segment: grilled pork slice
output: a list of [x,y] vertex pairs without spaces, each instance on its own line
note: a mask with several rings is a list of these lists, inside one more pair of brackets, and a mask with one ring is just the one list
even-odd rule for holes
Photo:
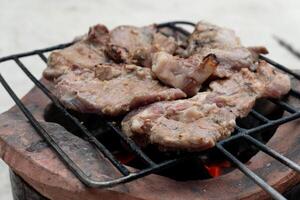
[[244,117],[248,114],[255,103],[256,99],[264,97],[267,98],[279,98],[288,93],[291,87],[291,83],[290,79],[287,75],[282,73],[270,66],[267,62],[263,61],[259,61],[259,63],[256,74],[252,72],[247,69],[243,69],[238,73],[235,74],[228,79],[212,81],[209,86],[212,91],[214,95],[211,96],[212,100],[220,107],[227,106],[237,117]]
[[203,82],[209,78],[215,70],[218,64],[216,58],[213,54],[209,54],[209,55],[203,58],[198,56],[199,55],[192,56],[186,59],[181,58],[177,56],[173,56],[165,52],[159,52],[153,55],[153,61],[152,70],[158,79],[164,83],[175,88],[179,88],[185,92],[189,96],[194,96],[200,89]]
[[124,132],[142,146],[145,146],[150,143],[157,145],[162,150],[177,150],[198,151],[213,147],[216,141],[220,140],[229,136],[234,129],[235,123],[235,116],[231,112],[224,108],[220,108],[215,104],[208,101],[207,97],[210,93],[208,92],[198,93],[198,94],[192,98],[183,100],[164,102],[158,102],[128,114],[123,121],[122,126]]
[[158,101],[168,100],[172,100],[186,97],[186,94],[179,89],[175,89],[164,86],[152,78],[150,68],[144,68],[134,65],[100,64],[92,69],[86,68],[81,68],[69,70],[69,72],[60,76],[55,82],[55,94],[66,107],[84,113],[94,113],[115,116],[125,113],[132,109]]
[[[226,28],[217,26],[206,22],[201,21],[196,24],[195,29],[188,39],[188,45],[186,53],[187,56],[197,53],[206,53],[208,49],[233,49],[243,47],[239,37],[235,33],[233,30]],[[253,52],[258,54],[263,53],[263,54],[267,53],[267,48],[259,46],[257,47],[249,47],[248,49]]]
[[234,47],[236,48],[226,49],[204,49],[203,48],[202,53],[196,54],[195,55],[205,56],[206,55],[211,54],[215,55],[216,59],[219,63],[215,70],[213,74],[213,76],[221,78],[228,77],[229,77],[237,72],[241,69],[243,68],[247,68],[251,70],[251,71],[255,71],[258,65],[259,57],[260,53],[264,54],[268,52],[267,51],[264,47],[253,47],[249,48],[241,47]]
[[110,32],[110,36],[109,43],[107,48],[107,52],[113,60],[119,63],[135,64],[141,66],[147,67],[151,67],[151,54],[158,51],[164,51],[173,54],[177,47],[177,43],[173,37],[167,37],[157,31],[157,28],[153,25],[144,27],[126,26],[120,26],[114,29]]
[[67,72],[73,67],[78,68],[78,67],[85,68],[91,68],[100,63],[105,63],[110,62],[104,51],[105,50],[105,46],[108,40],[108,29],[103,25],[99,24],[90,28],[89,33],[81,38],[71,46],[62,50],[56,51],[50,54],[48,61],[48,66],[44,71],[43,75],[46,79],[51,80],[58,77]]
[[199,54],[203,56],[210,54],[215,54],[219,62],[219,65],[214,73],[215,76],[220,77],[229,77],[233,73],[237,71],[242,68],[248,68],[252,70],[256,69],[258,61],[258,55],[269,53],[265,47],[251,47],[247,48],[243,47],[239,39],[236,35],[234,31],[223,27],[220,27],[207,23],[200,21],[196,26],[194,31],[191,35],[188,40],[188,45],[186,53],[187,57],[194,54]]
[[[201,87],[201,84],[205,81],[212,75],[216,76],[220,78],[229,77],[234,73],[238,72],[241,68],[248,68],[253,71],[256,70],[258,62],[258,54],[254,53],[255,52],[244,47],[240,47],[238,48],[234,48],[229,50],[225,49],[208,49],[202,54],[198,53],[191,56],[187,58],[183,58],[178,56],[173,56],[165,52],[158,52],[154,54],[152,62],[152,69],[155,74],[159,80],[166,84],[183,90],[191,96],[197,93]],[[185,90],[187,84],[188,86],[191,81],[194,83]],[[173,79],[176,77],[178,79]]]
[[[190,96],[195,95],[201,87],[201,85],[206,79],[212,75],[220,78],[229,77],[243,68],[247,68],[253,71],[256,70],[258,63],[258,55],[267,53],[267,50],[263,47],[251,47],[247,48],[242,46],[239,39],[232,30],[215,26],[207,23],[199,22],[196,27],[195,30],[188,39],[188,46],[186,52],[180,56],[173,56],[164,52],[158,52],[153,56],[152,69],[158,79],[168,85],[182,89]],[[214,60],[213,63],[218,63],[216,67],[212,62],[205,62],[205,58],[210,57],[214,56]],[[174,80],[174,77],[178,77],[179,79]],[[190,73],[194,73],[193,77]],[[195,76],[199,78],[195,80]],[[189,84],[192,80],[193,84]],[[188,86],[186,90],[186,85]]]
[[262,95],[262,97],[280,98],[282,96],[286,94],[290,91],[291,87],[291,83],[290,79],[287,75],[280,72],[272,67],[265,61],[260,61],[257,69],[257,73],[258,77],[264,84],[264,89]]
[[122,122],[122,128],[123,132],[136,141],[140,146],[146,146],[149,144],[154,144],[161,150],[173,150],[196,151],[201,151],[213,147],[217,141],[221,140],[229,136],[234,129],[236,116],[231,111],[225,107],[218,107],[218,105],[211,100],[215,100],[211,98],[212,92],[202,92],[189,99],[179,100],[166,102],[158,102],[131,112],[126,116]]
[[215,25],[202,21],[201,21],[197,23],[195,28],[193,32],[189,37],[188,42],[187,55],[191,55],[195,53],[195,52],[200,53],[205,49],[229,49],[242,46],[239,38],[235,33],[233,30],[222,27],[219,27]]
[[265,62],[261,61],[256,73],[252,72],[246,68],[226,79],[211,82],[209,91],[200,93],[189,99],[166,102],[158,102],[133,112],[129,113],[122,123],[123,131],[143,146],[150,144],[158,145],[160,149],[175,150],[200,151],[214,146],[216,142],[230,135],[234,128],[236,118],[245,116],[248,114],[255,103],[256,99],[264,97],[278,98],[288,93],[291,87],[289,77],[275,70]]

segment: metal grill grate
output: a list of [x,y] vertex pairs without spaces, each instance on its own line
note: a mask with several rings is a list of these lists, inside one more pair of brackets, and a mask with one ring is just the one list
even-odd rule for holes
[[[70,170],[86,185],[90,187],[111,187],[119,184],[128,182],[145,176],[152,173],[172,166],[192,156],[199,156],[199,154],[194,154],[182,156],[177,158],[157,163],[152,160],[136,145],[134,141],[124,135],[114,123],[103,118],[105,122],[122,141],[127,145],[131,152],[143,161],[148,166],[138,171],[132,172],[118,160],[114,156],[82,123],[76,118],[69,113],[55,96],[38,80],[33,76],[26,66],[22,63],[21,58],[31,56],[39,56],[46,64],[47,60],[44,53],[70,46],[73,43],[67,43],[47,48],[0,58],[0,64],[6,61],[14,61],[23,71],[28,77],[55,105],[65,116],[77,126],[83,135],[87,137],[89,142],[103,154],[122,175],[111,180],[102,182],[93,180],[82,171],[74,162],[58,145],[46,130],[39,123],[16,95],[12,89],[0,73],[0,81],[1,83],[35,129],[53,149]],[[254,110],[249,113],[262,123],[262,124],[253,128],[247,129],[236,126],[236,133],[230,137],[217,143],[216,148],[222,153],[246,175],[272,196],[275,199],[286,199],[282,195],[262,179],[249,169],[236,157],[225,148],[225,145],[240,138],[244,138],[259,149],[299,173],[300,173],[300,166],[294,162],[275,151],[253,137],[251,134],[277,126],[296,119],[300,117],[300,111],[287,103],[283,101],[275,100],[269,100],[290,114],[281,118],[273,120],[269,119],[263,115]],[[195,23],[180,21],[159,24],[158,28],[168,27],[185,35],[189,35],[190,33],[178,25],[186,25],[195,26]],[[285,72],[299,80],[300,76],[287,68],[261,55],[260,58],[277,68]],[[300,93],[293,89],[288,94],[296,98],[300,99]]]

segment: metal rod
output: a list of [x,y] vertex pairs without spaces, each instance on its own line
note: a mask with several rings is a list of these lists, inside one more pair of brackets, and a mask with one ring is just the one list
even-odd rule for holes
[[184,161],[184,159],[174,159],[163,162],[151,168],[150,168],[129,174],[127,176],[116,178],[112,180],[106,181],[96,181],[89,178],[73,161],[61,148],[52,137],[40,124],[26,107],[16,95],[4,79],[0,73],[0,82],[26,117],[30,123],[40,136],[44,138],[45,140],[53,149],[70,170],[75,174],[78,179],[88,186],[93,187],[108,187],[114,186],[118,184],[127,182],[137,178],[142,177],[158,170],[164,169],[164,168],[172,166],[180,162]]
[[39,57],[46,63],[47,63],[47,59],[44,55],[44,54],[40,52],[39,54],[38,52]]
[[47,132],[40,124],[31,113],[24,105],[21,101],[16,95],[8,84],[5,80],[1,74],[0,75],[0,81],[3,86],[26,117],[29,121],[30,123],[40,136],[47,141],[47,142],[53,149],[61,158],[69,168],[81,181],[85,182],[86,180],[82,179],[82,177],[87,177],[85,174],[73,161],[59,146]]
[[158,24],[157,27],[159,28],[172,26],[179,25],[189,25],[194,27],[196,24],[191,22],[185,21],[174,21],[170,22],[167,22]]
[[300,98],[300,92],[292,88],[290,91],[290,94],[298,98]]
[[246,130],[245,133],[246,134],[252,134],[252,133],[265,130],[271,127],[276,127],[274,126],[280,125],[285,123],[296,119],[300,117],[300,112],[296,112],[298,113],[294,113],[289,115],[285,117],[283,117],[279,119],[273,120],[266,124],[261,125],[257,127],[255,127],[251,129]]
[[29,56],[35,55],[39,53],[39,52],[44,53],[42,52],[47,52],[52,51],[57,49],[61,49],[69,46],[73,44],[75,42],[68,42],[70,43],[66,43],[58,45],[53,46],[46,48],[36,50],[23,53],[15,54],[0,58],[0,63],[6,61],[11,60],[15,58],[19,58]]
[[299,80],[300,79],[300,75],[288,68],[268,58],[264,56],[260,55],[260,57],[259,55],[260,59],[265,60],[265,61],[283,71],[287,72],[287,73],[292,75],[297,79]]
[[154,166],[157,164],[154,162],[147,156],[143,152],[140,148],[140,147],[137,146],[134,141],[122,133],[122,131],[118,128],[111,122],[106,121],[107,125],[120,137],[122,141],[126,143],[130,148],[131,151],[135,153],[138,157],[142,158],[142,160],[146,161],[146,163],[150,166]]
[[253,172],[248,168],[234,156],[221,145],[217,144],[216,147],[228,158],[246,175],[257,184],[264,190],[272,196],[272,198],[273,198],[277,200],[286,200],[286,198],[284,197],[277,191],[262,179]]
[[[105,154],[110,161],[119,169],[124,173],[124,175],[128,174],[129,172],[126,167],[125,167],[106,149],[104,145],[103,145],[88,131],[86,127],[81,124],[78,120],[78,119],[71,115],[64,107],[57,98],[57,97],[53,95],[51,91],[50,91],[38,80],[34,77],[34,76],[25,66],[20,60],[16,58],[15,61],[18,65],[24,72],[34,83],[35,85],[41,89],[43,93],[49,97],[50,99],[65,116],[71,119],[74,124],[79,127],[82,132],[83,133],[98,147],[101,152]],[[134,152],[138,152],[137,155],[139,157],[148,164],[152,166],[156,164],[142,152],[140,148],[133,144],[128,144],[129,146],[132,150]],[[111,126],[105,119],[104,121],[110,126]]]
[[256,111],[252,109],[250,112],[250,114],[256,118],[257,119],[265,123],[269,122],[270,120],[263,115]]
[[298,111],[297,109],[296,109],[292,106],[285,102],[279,100],[271,99],[270,101],[278,106],[291,113],[294,113]]
[[274,38],[281,46],[285,48],[297,58],[300,59],[300,52],[293,47],[293,46],[282,39],[276,36],[274,36]]
[[178,27],[174,25],[172,25],[168,26],[176,31],[180,32],[181,33],[186,36],[189,36],[191,33],[180,27]]
[[241,133],[239,132],[243,132],[247,129],[241,127],[238,125],[235,126],[235,127],[238,132]]
[[265,130],[271,127],[272,127],[283,124],[290,121],[294,120],[300,117],[300,112],[298,112],[293,114],[292,114],[288,116],[275,120],[273,120],[265,124],[263,124],[259,126],[249,129],[241,129],[239,130],[239,134],[235,135],[233,135],[218,142],[219,144],[223,145],[223,144],[231,142],[231,141],[239,138],[243,135],[241,134],[251,134],[256,132]]
[[14,59],[17,64],[24,72],[34,83],[35,85],[41,89],[43,93],[47,95],[49,98],[63,114],[67,117],[79,128],[81,132],[89,138],[89,142],[90,140],[94,145],[96,147],[102,152],[105,157],[109,159],[112,163],[123,175],[127,175],[130,173],[127,168],[123,165],[116,159],[114,157],[106,147],[101,143],[88,131],[86,127],[82,125],[78,119],[73,116],[64,108],[56,97],[39,81],[38,81],[18,58]]
[[261,150],[279,161],[289,167],[296,171],[296,172],[300,173],[300,166],[286,157],[280,154],[264,144],[252,137],[253,136],[247,135],[243,135],[243,137],[249,141]]

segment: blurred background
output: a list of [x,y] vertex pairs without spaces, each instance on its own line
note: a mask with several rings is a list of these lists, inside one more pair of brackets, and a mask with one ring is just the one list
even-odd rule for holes
[[[259,0],[244,1],[236,0],[228,0],[224,1],[214,0],[205,1],[197,0],[171,0],[167,1],[157,0],[146,1],[138,0],[89,0],[85,1],[79,0],[66,0],[62,1],[56,0],[28,0],[24,1],[16,0],[0,0],[0,57],[15,53],[32,50],[71,41],[76,36],[87,32],[90,26],[101,22],[111,28],[121,24],[142,25],[177,20],[188,20],[194,22],[205,20],[218,25],[234,29],[241,38],[243,44],[247,46],[264,45],[269,49],[270,53],[269,57],[293,69],[300,69],[300,60],[283,48],[274,40],[274,36],[278,36],[291,44],[300,51],[300,1],[294,0],[267,0],[263,1]],[[32,84],[17,67],[12,64],[8,63],[0,66],[0,72],[9,82],[20,97],[27,93],[32,86]],[[0,200],[11,200],[8,167],[0,159]],[[1,86],[0,89],[0,114],[11,107],[13,103]],[[29,60],[24,62],[30,64],[33,74],[40,77],[45,65],[40,62]]]

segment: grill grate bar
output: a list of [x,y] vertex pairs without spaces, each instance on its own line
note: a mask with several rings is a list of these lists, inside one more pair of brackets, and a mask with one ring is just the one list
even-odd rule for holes
[[283,71],[291,75],[293,75],[296,79],[300,80],[300,75],[296,73],[288,68],[270,59],[264,56],[260,55],[260,59],[264,60],[270,64]]
[[51,146],[61,159],[66,165],[76,176],[81,181],[88,186],[93,187],[104,187],[113,186],[118,184],[127,182],[147,175],[158,170],[161,170],[174,165],[185,160],[185,158],[181,159],[174,159],[163,162],[153,167],[142,170],[138,173],[131,173],[126,176],[115,179],[111,181],[100,181],[102,182],[95,181],[89,178],[73,161],[60,147],[55,141],[52,137],[41,125],[30,112],[16,95],[8,84],[0,73],[0,82],[12,98],[16,104],[27,118],[31,124],[40,136],[44,138],[47,143]]
[[[18,65],[33,82],[49,97],[52,101],[67,117],[71,118],[74,124],[76,125],[80,128],[82,132],[84,131],[88,138],[93,137],[89,140],[94,141],[98,141],[77,119],[69,113],[55,96],[38,80],[34,77],[19,59],[15,59],[15,60]],[[130,148],[130,150],[134,153],[150,166],[154,166],[155,164],[149,157],[145,155],[139,147],[130,139],[123,135],[123,133],[114,126],[113,123],[109,122],[108,121],[103,119],[104,122],[114,130]],[[105,147],[105,146],[100,143],[100,142],[96,142],[100,144],[96,144],[98,148],[101,146],[102,151],[105,152],[110,160],[119,168],[117,169],[121,169],[123,175],[127,175],[129,173],[127,169],[116,159],[114,157]],[[47,59],[43,54],[39,53],[40,58],[46,63],[47,63]]]
[[61,158],[69,168],[80,180],[88,185],[89,185],[89,179],[86,175],[73,161],[60,147],[40,124],[26,107],[16,95],[8,84],[5,80],[1,74],[0,75],[0,81],[3,86],[23,113],[26,116],[30,123],[41,137],[43,137],[47,142]]
[[185,21],[170,21],[172,22],[161,23],[156,26],[159,28],[168,27],[172,26],[181,25],[188,25],[193,27],[197,24],[191,22]]
[[250,114],[256,118],[257,119],[265,123],[269,122],[270,120],[263,115],[256,111],[252,109],[250,112]]
[[216,147],[229,159],[246,175],[251,179],[257,184],[274,198],[274,199],[279,200],[286,200],[286,198],[284,197],[277,191],[272,187],[269,185],[262,179],[253,172],[248,168],[240,161],[233,155],[222,146],[223,145],[217,144]]
[[174,25],[170,25],[167,27],[169,27],[179,32],[180,32],[186,36],[190,35],[190,33],[189,32],[185,30],[180,27],[178,27]]
[[138,156],[150,166],[154,166],[157,164],[151,160],[140,148],[141,147],[138,147],[134,141],[125,135],[124,135],[122,131],[111,122],[106,121],[106,123],[110,128],[114,130],[114,131],[122,140],[124,142],[129,146],[131,151],[133,152]]
[[189,32],[182,28],[175,25],[188,25],[194,27],[195,25],[195,23],[188,22],[184,21],[172,21],[174,22],[169,22],[158,24],[157,27],[160,28],[168,27],[185,35],[186,36],[190,35],[190,32]]
[[240,127],[240,126],[236,124],[235,127],[235,128],[238,132],[239,133],[243,132],[247,129]]
[[46,63],[47,63],[47,59],[44,55],[43,53],[38,53],[38,56]]
[[255,127],[251,129],[246,129],[242,128],[237,125],[236,126],[237,131],[238,129],[238,134],[234,135],[233,135],[218,142],[218,143],[222,145],[227,143],[231,142],[231,141],[241,137],[244,134],[250,135],[251,134],[268,129],[269,128],[280,125],[285,123],[296,119],[300,117],[300,112],[298,112],[276,120],[272,120],[265,124]]
[[291,88],[290,94],[297,97],[298,98],[300,98],[300,92],[296,90],[292,89]]
[[[148,166],[155,166],[156,164],[147,156],[143,152],[132,140],[122,133],[123,132],[112,123],[114,122],[110,122],[102,118],[102,119],[122,140],[124,142],[130,147],[131,152],[135,153],[138,157],[142,159]],[[47,63],[47,59],[43,54],[39,54],[40,58],[46,63]],[[48,89],[48,92],[46,93],[51,93]]]
[[249,135],[243,135],[244,139],[245,138],[261,150],[279,161],[284,164],[291,168],[297,172],[300,173],[300,166],[292,161],[286,157],[280,154],[264,144],[254,138]]
[[53,46],[47,48],[41,49],[36,50],[23,53],[15,54],[8,56],[0,58],[0,63],[3,62],[17,58],[25,57],[35,55],[39,53],[42,53],[52,51],[58,49],[62,49],[67,47],[73,44],[73,42],[68,42],[70,43],[66,43]]
[[245,133],[246,134],[251,134],[256,132],[265,130],[271,127],[274,127],[285,123],[296,119],[300,117],[300,112],[295,112],[297,113],[294,113],[285,117],[279,119],[273,120],[266,124],[261,125],[257,127],[255,127],[251,129],[246,130]]
[[33,75],[18,58],[14,59],[17,64],[28,77],[33,81],[36,86],[40,88],[45,95],[47,95],[60,111],[67,117],[79,128],[82,133],[88,137],[89,141],[93,143],[104,155],[105,157],[109,159],[112,163],[123,175],[127,175],[130,173],[127,168],[123,165],[116,159],[114,157],[110,152],[109,150],[105,148],[105,146],[101,143],[88,131],[86,127],[81,124],[78,119],[71,115],[63,106],[59,101],[42,83],[36,79]]
[[286,102],[273,99],[271,100],[270,101],[275,104],[281,108],[282,108],[290,113],[296,113],[297,111],[297,109],[296,109],[292,106],[287,103]]

